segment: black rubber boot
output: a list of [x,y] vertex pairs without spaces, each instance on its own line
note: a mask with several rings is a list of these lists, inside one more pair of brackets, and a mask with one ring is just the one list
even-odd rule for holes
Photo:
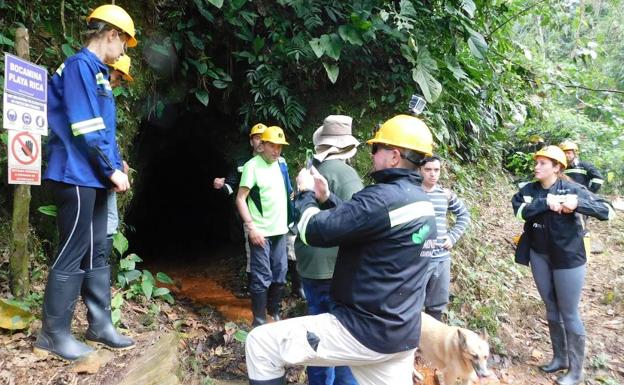
[[290,272],[291,282],[291,294],[295,295],[304,300],[306,299],[305,293],[302,286],[300,277],[298,273],[296,265],[296,261],[288,260],[288,271]]
[[111,297],[110,274],[110,265],[98,268],[86,270],[81,292],[84,302],[87,308],[87,317],[89,324],[85,338],[90,342],[102,344],[109,348],[122,350],[132,348],[135,344],[133,340],[118,333],[112,322],[111,313]]
[[438,321],[441,321],[442,317],[442,311],[438,310],[430,310],[426,309],[425,312],[425,313],[429,315]]
[[262,325],[266,323],[267,294],[266,290],[258,293],[250,293],[251,297],[253,317],[252,327]]
[[553,352],[553,357],[550,363],[539,367],[541,370],[547,373],[553,373],[568,368],[568,355],[567,351],[565,331],[562,323],[557,321],[549,321],[548,322],[549,331]]
[[578,335],[568,331],[566,331],[569,365],[569,370],[563,375],[557,378],[556,383],[559,385],[577,385],[581,383],[583,379],[583,367],[585,348],[585,335]]
[[249,380],[249,384],[252,385],[285,385],[286,383],[285,376],[282,377],[269,380]]
[[74,338],[71,333],[71,324],[75,307],[84,275],[84,271],[74,272],[66,272],[52,269],[49,273],[44,296],[42,315],[42,327],[34,344],[34,352],[39,355],[45,355],[51,353],[65,360],[75,360],[92,352],[92,348]]
[[272,317],[274,321],[278,321],[281,319],[279,315],[280,310],[280,306],[283,295],[284,289],[284,284],[272,283],[269,288],[268,293],[267,306],[267,310],[268,314]]

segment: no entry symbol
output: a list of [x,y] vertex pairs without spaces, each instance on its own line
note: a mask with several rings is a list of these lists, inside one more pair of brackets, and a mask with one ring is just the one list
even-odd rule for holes
[[30,133],[26,132],[19,132],[13,139],[11,146],[11,151],[13,156],[19,164],[25,165],[29,165],[33,163],[37,160],[39,153],[39,147],[37,141]]

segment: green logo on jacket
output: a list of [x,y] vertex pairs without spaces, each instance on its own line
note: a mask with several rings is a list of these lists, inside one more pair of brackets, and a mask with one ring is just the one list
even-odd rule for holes
[[412,241],[416,244],[418,245],[424,243],[425,239],[429,234],[430,227],[426,223],[425,225],[421,227],[418,231],[412,234]]

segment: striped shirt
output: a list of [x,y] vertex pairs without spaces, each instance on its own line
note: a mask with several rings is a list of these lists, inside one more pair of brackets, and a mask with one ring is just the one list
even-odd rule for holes
[[[447,236],[454,246],[465,231],[470,222],[470,214],[463,202],[452,192],[437,185],[435,185],[431,191],[426,192],[432,203],[435,211],[437,231],[436,248],[434,249],[432,258],[439,260],[445,260],[451,257],[449,250],[442,247]],[[449,229],[447,229],[447,213],[450,212],[456,216],[456,223]]]

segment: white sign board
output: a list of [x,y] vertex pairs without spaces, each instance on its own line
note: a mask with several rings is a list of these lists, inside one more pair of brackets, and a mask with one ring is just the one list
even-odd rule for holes
[[25,131],[8,130],[8,184],[18,184],[41,185],[41,135],[35,134]]
[[3,125],[5,129],[27,131],[43,135],[48,135],[47,108],[47,70],[43,67],[36,65],[16,56],[5,53],[5,62],[3,106]]

